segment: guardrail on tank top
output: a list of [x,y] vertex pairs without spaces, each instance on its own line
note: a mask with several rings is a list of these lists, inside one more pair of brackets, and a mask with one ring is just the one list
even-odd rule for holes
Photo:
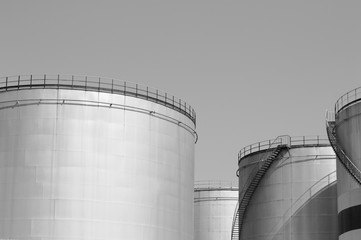
[[354,89],[341,96],[336,102],[335,105],[335,112],[336,114],[341,110],[347,106],[361,100],[361,87]]
[[46,74],[42,75],[23,75],[3,77],[0,78],[0,92],[27,89],[40,89],[44,88],[49,89],[66,89],[90,91],[102,92],[134,97],[154,102],[165,106],[175,110],[185,115],[192,120],[195,125],[196,123],[196,114],[194,109],[184,101],[157,89],[152,88],[133,83],[107,78],[86,76],[64,75],[53,75]]
[[[285,143],[286,139],[282,138],[277,138],[275,143],[275,139],[267,140],[255,143],[245,147],[240,150],[238,154],[238,162],[243,158],[249,154],[277,147],[277,145],[287,144]],[[305,146],[314,145],[318,146],[323,145],[330,145],[329,141],[327,137],[319,136],[296,136],[294,137],[290,137],[290,140],[289,147],[296,146]],[[283,143],[281,142],[284,141]]]
[[195,191],[200,190],[200,191],[205,190],[209,190],[209,189],[213,190],[226,189],[237,189],[238,191],[238,183],[237,183],[230,181],[214,181],[202,180],[198,180],[200,181],[195,181],[194,185],[194,189]]

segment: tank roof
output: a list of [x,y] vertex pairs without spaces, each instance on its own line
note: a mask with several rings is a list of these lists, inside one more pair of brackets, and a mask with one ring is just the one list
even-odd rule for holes
[[196,114],[194,109],[184,101],[174,96],[160,90],[140,85],[135,83],[127,82],[109,78],[87,76],[65,75],[58,75],[44,74],[42,75],[23,75],[0,77],[0,93],[10,91],[29,89],[58,89],[79,90],[99,92],[128,96],[138,98],[157,103],[172,109],[181,113],[188,117],[196,125]]

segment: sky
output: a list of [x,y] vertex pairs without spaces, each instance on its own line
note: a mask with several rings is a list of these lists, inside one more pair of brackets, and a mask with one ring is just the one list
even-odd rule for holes
[[240,149],[252,143],[275,138],[279,135],[302,136],[326,135],[325,126],[325,110],[332,109],[337,99],[350,90],[361,86],[361,1],[338,1],[241,1],[215,0],[199,1],[136,1],[106,1],[79,0],[75,1],[33,1],[2,0],[0,4],[0,77],[22,74],[67,74],[109,77],[141,84],[159,89],[183,99],[197,111],[197,132],[200,138],[196,145],[195,162],[195,180],[236,181],[237,155]]

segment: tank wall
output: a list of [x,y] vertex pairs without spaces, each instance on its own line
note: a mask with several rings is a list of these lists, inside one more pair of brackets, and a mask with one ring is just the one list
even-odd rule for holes
[[234,189],[232,190],[214,190],[210,191],[206,190],[202,191],[195,191],[194,216],[195,226],[194,230],[195,234],[194,240],[231,240],[231,232],[233,219],[238,199],[238,189]]
[[[281,157],[273,163],[260,183],[247,208],[241,235],[241,240],[271,240],[280,239],[284,240],[325,239],[337,239],[337,216],[336,187],[335,183],[336,177],[336,165],[335,156],[331,147],[301,147],[281,151]],[[243,189],[244,180],[252,172],[253,162],[260,158],[254,154],[243,158],[240,163],[240,184],[240,189]]]
[[[97,106],[98,102],[117,103],[163,114],[194,127],[191,121],[184,115],[158,104],[135,98],[109,94],[70,90],[53,90],[46,89],[14,91],[0,94],[0,107],[8,105],[7,101],[20,100],[11,108],[0,109],[0,213],[0,239],[139,239],[175,239],[188,240],[193,238],[194,135],[179,125],[160,117],[134,109],[118,109],[111,107]],[[63,100],[77,100],[78,102],[59,104],[52,104],[48,99]],[[33,99],[42,99],[38,104],[22,105],[27,98],[31,104]]]
[[[350,240],[359,239],[361,232],[361,224],[354,224],[356,222],[360,222],[359,218],[354,218],[350,212],[357,212],[354,208],[361,208],[361,191],[360,187],[353,178],[345,169],[341,163],[338,163],[337,169],[338,179],[338,204],[340,239]],[[346,154],[359,169],[361,169],[361,113],[361,102],[347,107],[339,112],[336,121],[336,131],[337,141]],[[350,226],[354,225],[354,227]]]

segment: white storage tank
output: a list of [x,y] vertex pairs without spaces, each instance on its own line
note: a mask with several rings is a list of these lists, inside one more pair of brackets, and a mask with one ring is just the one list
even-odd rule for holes
[[232,223],[238,199],[238,185],[231,182],[221,181],[199,181],[195,183],[194,196],[194,213],[195,229],[194,227],[195,235],[194,240],[230,240],[231,236]]
[[281,136],[277,138],[253,144],[242,149],[239,154],[239,189],[240,187],[238,222],[238,232],[233,239],[250,240],[337,240],[336,178],[336,164],[335,155],[327,138],[313,137],[297,137]]
[[[345,94],[338,99],[335,105],[335,115],[331,114],[328,120],[328,132],[338,158],[337,165],[337,172],[338,184],[337,188],[338,196],[338,210],[339,232],[339,240],[359,240],[361,235],[361,171],[361,110],[361,88],[357,88]],[[336,118],[332,119],[332,115]]]
[[138,85],[104,78],[55,75],[1,77],[0,87],[0,239],[33,240],[117,239],[138,240],[189,240],[193,238],[194,148],[196,139],[195,126],[195,112],[187,103],[163,92]]

